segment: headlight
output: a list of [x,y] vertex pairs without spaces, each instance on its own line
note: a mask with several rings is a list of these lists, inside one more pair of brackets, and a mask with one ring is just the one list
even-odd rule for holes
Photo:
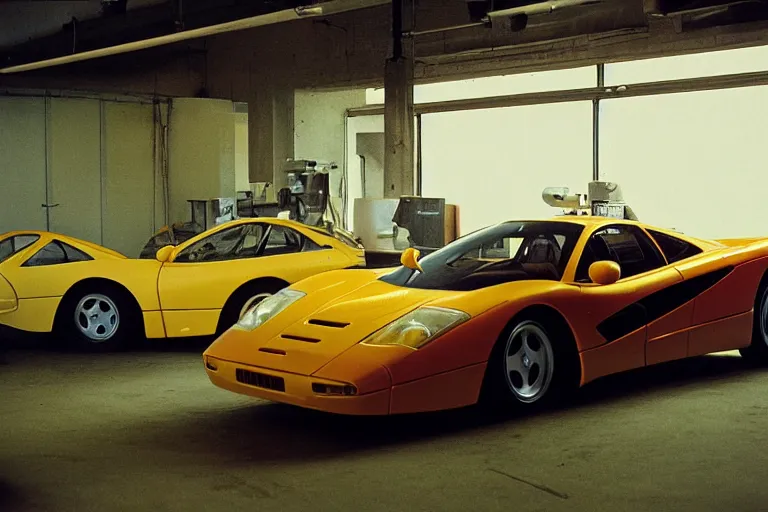
[[420,348],[436,337],[470,318],[468,314],[457,310],[434,307],[423,307],[409,313],[376,332],[360,343],[368,345],[400,345],[414,349]]
[[251,331],[263,324],[278,314],[290,305],[299,299],[305,296],[304,292],[288,289],[284,289],[263,300],[255,306],[246,311],[235,325],[239,329]]

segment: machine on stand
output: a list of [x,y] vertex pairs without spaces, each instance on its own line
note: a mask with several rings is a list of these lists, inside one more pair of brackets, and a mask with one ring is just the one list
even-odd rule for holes
[[333,162],[319,162],[315,160],[300,159],[294,160],[289,158],[282,169],[287,175],[287,186],[278,191],[277,196],[279,213],[277,218],[287,218],[310,226],[321,227],[331,234],[343,238],[356,245],[360,245],[360,240],[355,238],[351,233],[342,227],[341,215],[332,200],[330,192],[331,172],[339,167]]
[[593,181],[588,183],[588,194],[570,194],[570,190],[566,187],[547,187],[542,193],[543,200],[550,206],[564,209],[563,215],[588,215],[629,220],[638,220],[632,209],[624,200],[621,188],[617,183],[598,181]]
[[215,198],[208,200],[188,200],[190,208],[190,220],[186,222],[178,222],[169,226],[165,226],[156,232],[145,245],[140,254],[139,259],[153,259],[158,249],[168,245],[178,245],[204,231],[213,227],[232,220],[236,218],[235,198]]

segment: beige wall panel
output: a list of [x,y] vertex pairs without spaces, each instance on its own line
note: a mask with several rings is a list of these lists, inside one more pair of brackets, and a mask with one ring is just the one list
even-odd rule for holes
[[235,197],[235,160],[234,156],[235,118],[232,101],[191,98],[174,99],[170,116],[169,169],[170,222],[177,222],[189,220],[189,208],[187,200],[194,199],[209,199],[219,197]]
[[45,208],[41,206],[46,201],[45,146],[45,103],[43,98],[0,97],[0,233],[21,229],[30,229],[43,230],[47,229]]
[[97,243],[102,243],[101,206],[101,123],[100,102],[96,100],[51,98],[49,102],[48,125],[48,167],[49,203],[60,205],[50,209],[50,230]]
[[118,103],[106,102],[104,106],[105,138],[104,165],[104,194],[103,207],[104,245],[131,257],[137,257],[141,249],[154,231],[154,204],[153,131],[152,105]]

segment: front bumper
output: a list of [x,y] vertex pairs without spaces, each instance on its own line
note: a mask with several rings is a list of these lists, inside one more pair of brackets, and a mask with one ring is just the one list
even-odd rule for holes
[[[258,367],[255,367],[223,360],[206,355],[204,359],[205,369],[209,378],[213,384],[225,390],[271,401],[285,403],[301,407],[346,415],[388,415],[390,410],[390,388],[360,395],[344,396],[319,394],[313,391],[313,384],[321,384],[344,387],[347,383]],[[254,373],[261,377],[255,377],[248,373],[249,378],[243,379],[243,370]],[[242,371],[239,380],[238,370]]]
[[[390,378],[382,390],[381,380],[374,391],[356,395],[332,396],[318,394],[313,389],[313,383],[342,388],[349,383],[242,364],[204,355],[205,369],[212,383],[225,390],[258,398],[336,414],[373,416],[416,413],[453,409],[469,406],[477,402],[486,367],[484,362],[394,385]],[[243,378],[243,371],[257,374],[246,374],[247,378]],[[362,380],[354,383],[360,384]]]

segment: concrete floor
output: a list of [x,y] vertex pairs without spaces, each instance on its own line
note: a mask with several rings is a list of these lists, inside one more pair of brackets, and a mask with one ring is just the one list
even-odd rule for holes
[[480,418],[473,410],[387,419],[336,417],[233,395],[210,385],[202,369],[199,346],[183,350],[169,349],[106,355],[70,354],[47,350],[11,350],[0,370],[0,510],[5,511],[282,511],[527,511],[768,511],[768,419],[768,371],[746,369],[737,356],[717,355],[612,377],[586,387],[569,409],[535,416],[491,420]]

